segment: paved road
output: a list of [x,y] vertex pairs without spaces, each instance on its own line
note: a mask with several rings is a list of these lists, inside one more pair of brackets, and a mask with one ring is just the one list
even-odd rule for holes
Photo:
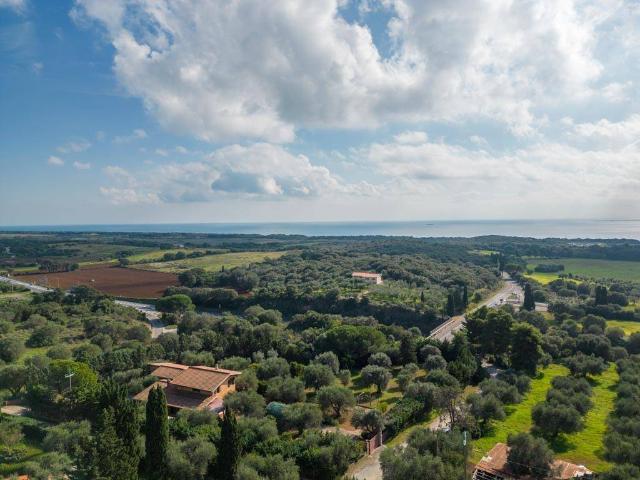
[[[504,284],[498,292],[486,300],[482,302],[479,306],[497,307],[506,303],[511,303],[521,305],[524,297],[524,293],[521,287],[505,273],[503,273]],[[451,318],[431,331],[429,337],[442,341],[452,339],[455,332],[459,331],[463,326],[465,319],[464,315],[451,317]]]
[[[163,333],[167,331],[164,324],[161,320],[161,313],[155,310],[155,305],[121,300],[115,300],[115,303],[124,306],[133,308],[143,313],[149,322],[149,326],[152,334],[152,338],[156,338]],[[35,293],[44,293],[50,291],[51,289],[21,281],[10,277],[0,275],[0,282],[8,283],[18,287],[25,288]]]

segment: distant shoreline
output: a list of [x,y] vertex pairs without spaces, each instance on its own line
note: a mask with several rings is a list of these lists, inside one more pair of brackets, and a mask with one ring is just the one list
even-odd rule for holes
[[588,239],[621,239],[640,240],[640,220],[439,220],[419,221],[335,222],[281,222],[259,223],[191,223],[138,224],[0,226],[0,232],[72,232],[123,233],[230,234],[286,235],[323,236],[395,236],[424,237],[472,237],[492,235],[540,238]]

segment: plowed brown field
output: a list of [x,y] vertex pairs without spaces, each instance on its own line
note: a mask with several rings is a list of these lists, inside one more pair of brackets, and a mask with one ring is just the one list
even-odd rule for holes
[[67,289],[77,285],[87,285],[110,295],[133,298],[156,298],[161,296],[167,287],[178,285],[177,276],[173,274],[125,268],[107,265],[84,268],[70,272],[29,274],[18,276],[20,280],[48,287]]

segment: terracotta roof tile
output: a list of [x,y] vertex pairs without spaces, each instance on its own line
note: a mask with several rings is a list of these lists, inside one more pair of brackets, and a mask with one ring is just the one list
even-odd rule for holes
[[193,366],[182,372],[177,376],[171,380],[171,384],[188,388],[193,388],[212,392],[232,375],[229,371],[216,369],[209,367]]

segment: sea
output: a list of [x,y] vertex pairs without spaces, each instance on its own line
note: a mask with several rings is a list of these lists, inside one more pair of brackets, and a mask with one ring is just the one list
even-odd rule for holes
[[625,239],[640,240],[640,220],[454,220],[448,221],[433,221],[319,222],[263,223],[173,223],[151,224],[55,225],[21,226],[0,226],[0,231],[47,232],[115,232],[240,234],[325,236],[372,236],[445,237],[473,237],[489,235],[496,235],[538,238],[595,239]]

